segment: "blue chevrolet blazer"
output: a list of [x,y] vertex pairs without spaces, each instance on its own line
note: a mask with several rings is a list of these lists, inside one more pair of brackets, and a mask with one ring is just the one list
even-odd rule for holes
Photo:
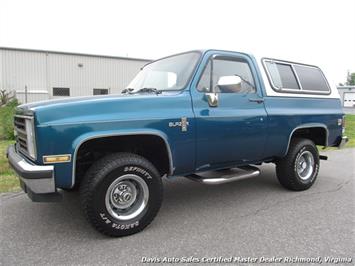
[[82,207],[88,220],[98,231],[111,236],[124,236],[141,231],[154,219],[162,203],[163,193],[162,178],[175,176],[184,177],[206,184],[220,184],[244,178],[257,176],[260,172],[256,165],[273,162],[276,166],[276,175],[281,185],[290,190],[299,191],[310,188],[314,183],[319,172],[320,160],[327,157],[319,155],[316,145],[342,147],[349,139],[344,135],[344,116],[337,90],[330,86],[322,71],[317,66],[263,57],[257,57],[244,53],[214,50],[199,50],[169,56],[145,65],[120,95],[72,98],[27,104],[18,107],[14,120],[16,135],[16,144],[9,147],[7,153],[9,162],[18,174],[22,188],[33,201],[56,201],[61,199],[60,189],[69,190],[79,189]]

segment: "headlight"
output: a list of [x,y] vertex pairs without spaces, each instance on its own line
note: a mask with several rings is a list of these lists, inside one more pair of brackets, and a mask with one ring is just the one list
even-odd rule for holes
[[30,156],[35,159],[36,158],[36,154],[35,139],[34,128],[33,119],[26,119],[26,124],[27,142],[27,151]]

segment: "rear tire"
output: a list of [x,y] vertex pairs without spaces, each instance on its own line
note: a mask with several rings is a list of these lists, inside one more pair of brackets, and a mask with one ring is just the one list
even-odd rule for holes
[[163,187],[161,178],[156,168],[147,160],[141,156],[129,153],[118,153],[106,156],[91,166],[81,183],[80,194],[82,207],[88,221],[101,233],[111,236],[127,236],[138,232],[142,230],[152,222],[159,210],[162,202],[163,192]]
[[287,155],[276,163],[276,169],[277,177],[281,185],[290,190],[299,191],[305,190],[311,187],[314,183],[318,175],[320,163],[319,158],[319,154],[316,146],[311,140],[307,139],[300,138],[292,139]]

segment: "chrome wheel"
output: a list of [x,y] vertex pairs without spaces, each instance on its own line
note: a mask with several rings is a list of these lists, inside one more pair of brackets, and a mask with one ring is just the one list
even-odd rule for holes
[[300,179],[305,180],[309,179],[312,175],[314,170],[315,164],[314,158],[313,154],[309,151],[303,151],[299,157],[297,158],[296,163],[297,173],[300,178]]
[[106,208],[110,215],[117,219],[122,220],[128,220],[133,218],[137,216],[142,213],[146,206],[149,198],[149,191],[148,187],[146,183],[140,176],[132,174],[128,174],[119,177],[115,180],[111,184],[106,192],[105,201]]

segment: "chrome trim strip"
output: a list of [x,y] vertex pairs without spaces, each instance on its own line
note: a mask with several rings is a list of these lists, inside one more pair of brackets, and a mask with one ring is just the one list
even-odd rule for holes
[[291,64],[291,68],[295,76],[295,77],[300,89],[300,91],[303,91],[303,88],[297,73],[296,72],[294,65],[295,64]]
[[31,119],[31,120],[35,117],[31,116],[23,115],[19,115],[15,114],[15,118],[16,117],[27,119]]
[[149,131],[145,132],[123,132],[115,134],[106,134],[98,135],[86,138],[81,141],[76,147],[74,151],[73,158],[72,180],[72,184],[71,187],[73,187],[75,183],[75,171],[76,167],[77,153],[81,145],[87,141],[94,139],[101,138],[119,136],[124,136],[145,135],[151,135],[159,137],[163,140],[166,146],[168,152],[169,162],[169,175],[173,175],[175,168],[173,167],[173,163],[172,154],[170,146],[168,142],[163,135],[156,132],[152,132]]
[[315,128],[320,127],[325,129],[326,131],[326,135],[325,146],[327,147],[328,145],[329,131],[326,125],[318,123],[311,123],[309,124],[305,124],[298,126],[292,130],[290,134],[286,151],[284,155],[285,156],[287,155],[289,148],[292,136],[295,131],[299,129],[310,128]]
[[[71,154],[60,154],[58,155],[46,155],[42,156],[42,160],[43,164],[50,164],[65,163],[71,162]],[[69,158],[70,159],[66,161],[56,162],[45,162],[45,160],[43,159],[50,157],[60,157],[63,156],[68,156]]]

